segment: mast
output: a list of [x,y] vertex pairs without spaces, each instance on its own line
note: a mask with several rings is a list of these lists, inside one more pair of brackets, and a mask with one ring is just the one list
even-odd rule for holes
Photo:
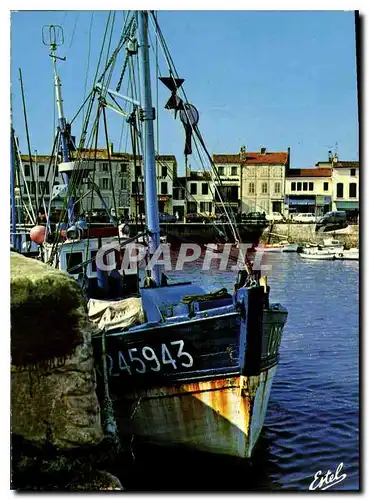
[[[63,110],[63,102],[61,88],[61,81],[57,73],[56,59],[59,59],[65,62],[65,57],[60,57],[56,56],[57,46],[64,44],[63,32],[61,27],[56,25],[43,26],[42,36],[44,45],[50,45],[50,54],[49,54],[53,61],[54,84],[55,88],[56,101],[58,116],[58,126],[61,138],[61,144],[62,162],[67,164],[70,160],[69,139],[69,132]],[[74,222],[74,203],[71,194],[67,188],[68,198],[68,204],[67,206],[69,223],[71,226]],[[63,171],[61,173],[64,183],[68,188],[72,172],[73,171]],[[49,28],[48,33],[48,42],[45,41],[46,36],[44,30],[44,28]]]
[[10,188],[11,200],[11,230],[12,234],[11,235],[12,245],[14,249],[19,250],[18,245],[18,239],[16,233],[16,210],[15,187],[15,167],[14,160],[15,162],[14,149],[14,130],[11,124],[11,142],[10,147],[11,157],[10,159],[11,163],[10,168],[11,166]]
[[[160,232],[156,177],[153,121],[155,118],[155,110],[152,106],[152,101],[150,75],[149,48],[148,41],[148,11],[140,11],[137,13],[138,35],[139,44],[138,48],[141,92],[141,103],[140,118],[143,122],[143,145],[144,176],[146,208],[146,222],[149,233],[149,251],[150,257],[154,254],[160,243]],[[154,265],[152,271],[152,277],[156,285],[160,287],[161,281],[161,269],[159,265]]]

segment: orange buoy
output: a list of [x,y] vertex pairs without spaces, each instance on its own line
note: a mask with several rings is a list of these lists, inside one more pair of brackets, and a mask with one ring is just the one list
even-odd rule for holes
[[30,237],[31,241],[36,242],[34,243],[40,244],[44,243],[45,239],[46,231],[46,227],[44,226],[39,225],[34,227],[33,227],[30,232]]

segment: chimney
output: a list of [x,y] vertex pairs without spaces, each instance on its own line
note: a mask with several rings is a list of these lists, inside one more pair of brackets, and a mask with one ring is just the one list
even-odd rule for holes
[[241,160],[245,160],[246,158],[246,146],[244,145],[242,145],[240,149],[240,154],[239,152],[240,158]]
[[328,152],[328,161],[331,162],[332,162],[333,159],[332,152],[330,149]]
[[191,165],[187,165],[189,166],[186,166],[186,170],[185,174],[186,178],[190,178],[191,174]]
[[113,155],[113,143],[109,143],[109,154],[112,155]]
[[261,147],[261,154],[264,155],[266,154],[266,148],[265,147]]

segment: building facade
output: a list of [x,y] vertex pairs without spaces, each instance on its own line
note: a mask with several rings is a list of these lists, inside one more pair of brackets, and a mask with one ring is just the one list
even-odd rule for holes
[[223,203],[227,203],[227,206],[231,208],[235,213],[238,213],[240,209],[240,179],[241,163],[240,154],[217,154],[213,156],[213,161],[216,171],[213,175],[215,196],[214,197],[214,211],[216,214],[224,212]]
[[289,166],[290,156],[290,149],[286,152],[267,152],[266,148],[261,148],[260,152],[248,152],[245,150],[241,150],[241,188],[240,193],[241,205],[240,209],[242,213],[255,212],[263,212],[267,214],[274,212],[285,214],[285,186],[286,170]]
[[[79,184],[78,188],[74,195],[75,199],[79,200],[79,213],[85,213],[105,210],[104,205],[113,213],[116,209],[119,216],[135,217],[138,213],[145,213],[144,196],[143,191],[144,185],[142,167],[142,157],[135,157],[127,153],[113,151],[113,145],[110,145],[110,149],[82,150],[80,154],[81,158],[89,161],[90,169],[89,177],[97,186],[91,191],[91,185],[86,180]],[[54,160],[48,169],[51,158],[45,155],[34,157],[31,165],[28,155],[21,155],[22,164],[18,174],[18,183],[23,199],[29,195],[32,205],[36,206],[36,200],[44,199],[44,203],[47,210],[51,200],[53,209],[63,208],[66,192],[63,179]],[[156,157],[157,187],[159,211],[173,213],[173,181],[177,176],[177,163],[174,155],[161,155]]]
[[332,163],[332,210],[343,210],[354,216],[359,214],[359,162],[355,161],[339,161],[337,157],[334,157]]
[[286,179],[286,191],[285,202],[288,209],[287,214],[300,213],[313,213],[317,215],[322,215],[330,210],[332,206],[332,168],[320,168],[288,169]]

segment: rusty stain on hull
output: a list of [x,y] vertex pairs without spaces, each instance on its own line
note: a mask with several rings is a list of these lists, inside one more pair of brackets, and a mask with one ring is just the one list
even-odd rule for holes
[[[244,376],[180,384],[165,387],[136,390],[125,394],[125,399],[117,405],[116,414],[122,434],[132,433],[147,442],[168,445],[186,445],[199,450],[241,457],[250,457],[254,446],[263,425],[272,381],[276,366],[255,376]],[[136,401],[140,401],[139,407],[131,420],[131,411]]]

